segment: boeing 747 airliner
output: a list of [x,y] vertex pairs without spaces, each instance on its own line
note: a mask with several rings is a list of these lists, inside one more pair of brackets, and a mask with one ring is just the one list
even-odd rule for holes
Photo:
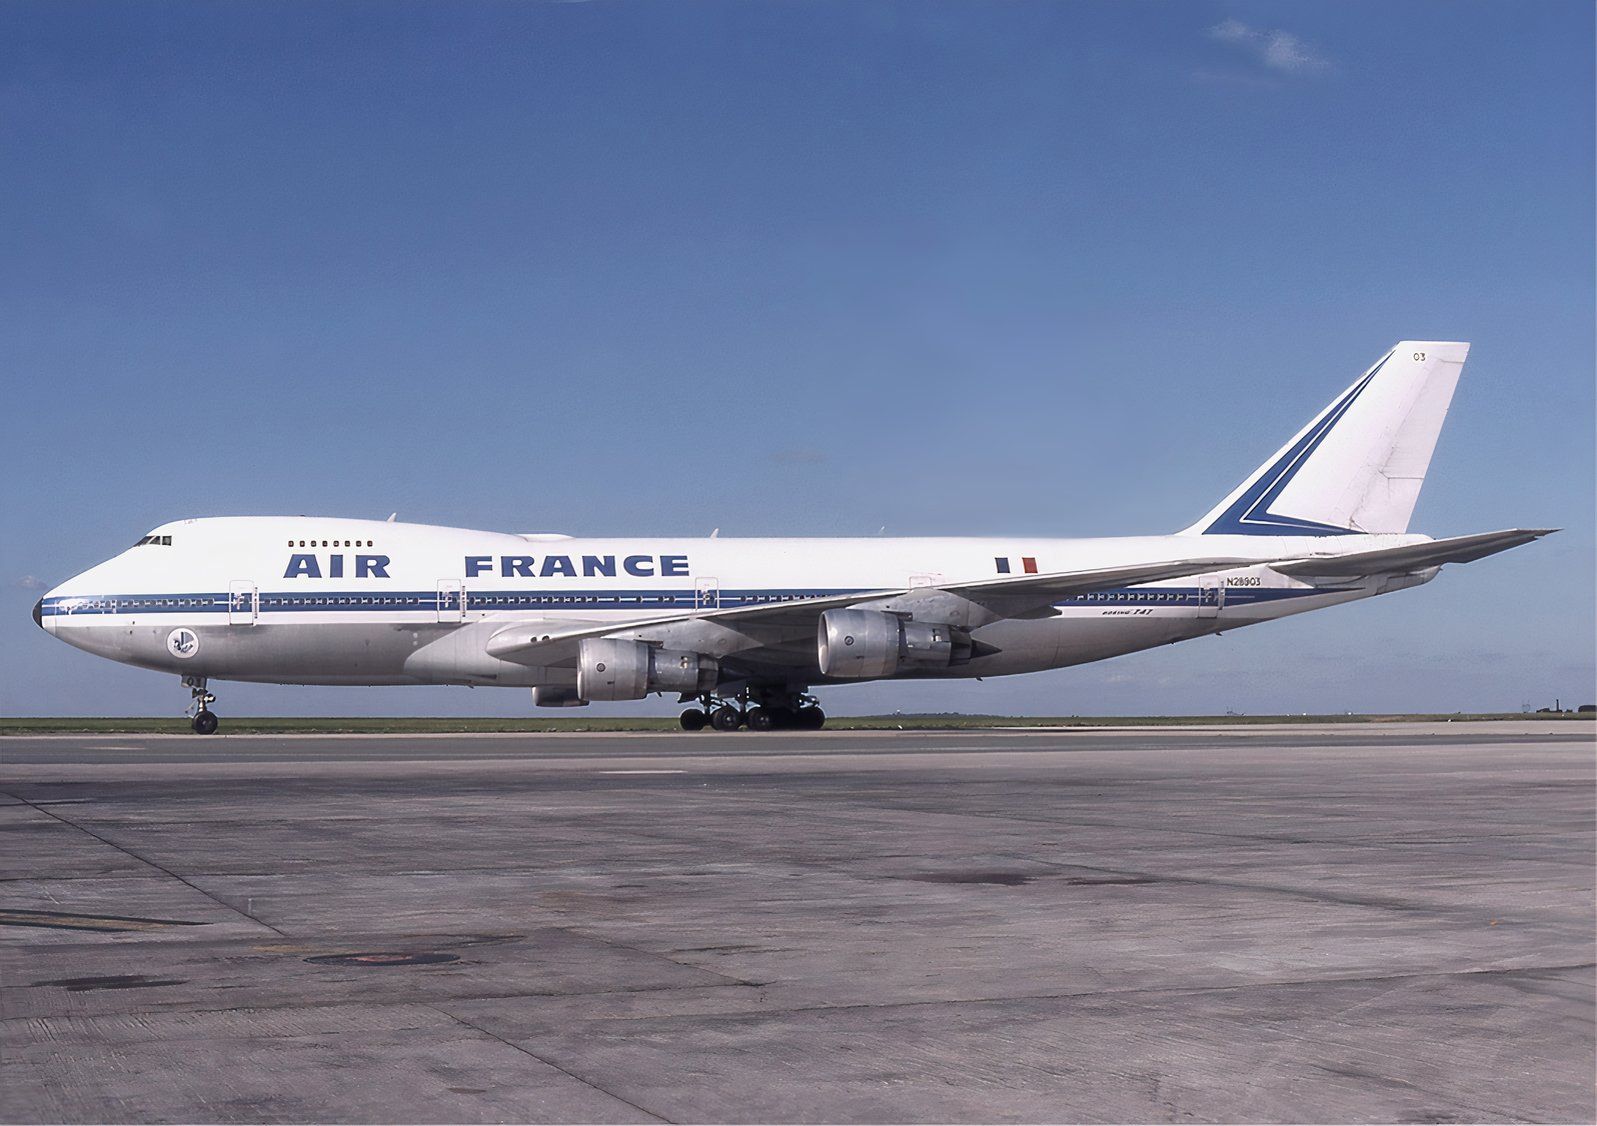
[[1467,562],[1535,540],[1552,529],[1516,529],[1437,539],[1406,531],[1469,346],[1463,342],[1400,342],[1195,524],[1173,535],[1116,538],[586,539],[323,517],[231,517],[182,520],[156,528],[126,551],[57,586],[34,606],[34,620],[55,637],[102,657],[183,677],[195,733],[216,731],[211,680],[334,685],[440,684],[530,687],[538,707],[679,695],[684,729],[820,728],[825,716],[810,692],[816,686],[885,679],[993,677],[1085,663],[1424,584],[1446,564]]

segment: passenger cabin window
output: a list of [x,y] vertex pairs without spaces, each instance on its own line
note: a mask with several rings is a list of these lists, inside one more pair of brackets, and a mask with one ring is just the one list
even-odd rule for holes
[[[313,538],[309,540],[303,539],[297,540],[297,546],[302,548],[308,547],[313,548],[319,547],[346,548],[375,547],[375,541],[370,539],[364,540],[318,540]],[[296,540],[291,538],[287,542],[288,548],[295,548]]]

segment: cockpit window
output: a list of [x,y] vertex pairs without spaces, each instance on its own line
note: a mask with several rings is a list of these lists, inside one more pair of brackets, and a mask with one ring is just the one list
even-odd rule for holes
[[134,546],[157,545],[171,546],[172,542],[172,535],[147,535],[138,541]]

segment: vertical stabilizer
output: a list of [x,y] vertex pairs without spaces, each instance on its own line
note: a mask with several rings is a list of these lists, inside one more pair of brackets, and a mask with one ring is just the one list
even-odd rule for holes
[[1470,345],[1462,342],[1401,341],[1247,479],[1184,534],[1325,535],[1364,533],[1400,533],[1406,530]]

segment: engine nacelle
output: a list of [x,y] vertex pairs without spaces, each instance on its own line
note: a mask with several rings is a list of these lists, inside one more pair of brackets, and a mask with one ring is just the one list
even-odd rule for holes
[[827,676],[858,679],[890,676],[903,668],[932,668],[949,666],[962,657],[968,659],[970,652],[969,640],[946,625],[905,621],[894,615],[877,611],[845,609],[824,611],[818,625],[818,661],[821,672]]
[[713,690],[719,678],[719,665],[715,658],[692,652],[655,648],[641,642],[611,639],[585,639],[580,642],[576,695],[585,700],[642,700],[649,692],[660,691],[697,694]]
[[545,686],[535,686],[532,690],[534,707],[573,707],[586,706],[588,701],[579,697],[573,688],[564,686]]

